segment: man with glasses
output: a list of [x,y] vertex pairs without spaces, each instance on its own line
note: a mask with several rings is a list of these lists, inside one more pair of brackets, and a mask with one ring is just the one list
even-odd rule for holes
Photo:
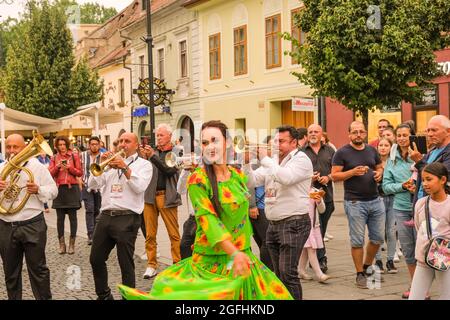
[[389,121],[385,119],[382,119],[378,121],[377,127],[378,131],[378,135],[377,139],[374,140],[369,143],[369,145],[375,148],[379,147],[378,146],[379,140],[383,137],[383,133],[387,128],[391,126],[390,122]]
[[[349,128],[349,137],[351,142],[340,149],[335,153],[332,163],[332,177],[333,181],[344,181],[344,208],[348,219],[351,245],[351,252],[357,273],[356,278],[356,286],[359,288],[368,288],[367,283],[367,268],[372,265],[376,253],[384,240],[385,211],[383,202],[378,193],[377,183],[382,180],[383,173],[382,162],[375,148],[364,144],[367,134],[364,124],[358,121],[353,121]],[[367,224],[368,229],[369,243],[367,244],[364,264],[364,250],[365,228]]]
[[94,189],[88,189],[87,184],[91,173],[90,170],[90,166],[94,163],[99,164],[101,155],[100,148],[100,140],[97,136],[92,136],[89,140],[89,149],[81,153],[81,159],[83,171],[83,178],[82,176],[83,186],[81,196],[85,206],[86,216],[86,223],[88,239],[88,245],[92,245],[92,238],[94,230],[96,218],[100,212],[101,202],[101,197],[100,190]]

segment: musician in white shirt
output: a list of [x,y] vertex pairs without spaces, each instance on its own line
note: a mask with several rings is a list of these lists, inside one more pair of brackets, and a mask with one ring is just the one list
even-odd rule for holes
[[261,148],[258,155],[261,160],[261,167],[250,173],[250,179],[255,181],[255,186],[265,186],[265,211],[269,224],[267,232],[266,242],[276,275],[280,278],[295,299],[302,300],[302,290],[297,268],[301,252],[310,232],[311,224],[309,216],[309,193],[313,171],[313,167],[309,158],[297,148],[298,134],[297,130],[291,126],[277,127],[278,132],[275,137],[274,144],[277,148],[273,153],[273,158],[268,157],[266,149]]
[[[19,171],[20,177],[16,185],[26,187],[26,192],[31,194],[23,209],[14,215],[0,215],[0,253],[3,263],[8,299],[13,300],[22,300],[22,271],[23,257],[25,256],[33,294],[37,300],[47,300],[52,298],[50,287],[50,273],[46,263],[45,249],[47,238],[47,227],[44,217],[44,203],[56,198],[58,189],[47,168],[35,158],[31,158],[23,166],[32,172],[34,182],[29,182],[29,177],[23,170]],[[12,134],[6,140],[6,154],[8,159],[22,151],[26,146],[24,139],[20,134]],[[0,180],[0,191],[4,191],[9,182]],[[3,200],[2,207],[8,207],[12,203]],[[21,192],[18,200],[21,201],[25,192]],[[1,172],[8,161],[0,165]],[[18,202],[13,205],[17,207]]]
[[[88,189],[102,189],[102,198],[101,213],[94,230],[90,260],[93,271],[96,291],[99,300],[113,300],[111,290],[108,285],[108,280],[106,262],[109,255],[113,248],[117,245],[117,253],[122,275],[122,283],[130,287],[135,287],[135,268],[133,259],[136,239],[141,223],[141,214],[144,208],[144,193],[150,183],[152,175],[152,167],[149,162],[139,157],[137,152],[139,145],[137,136],[132,133],[125,133],[120,136],[118,147],[126,152],[125,160],[119,156],[109,162],[110,169],[97,177],[90,175],[88,182]],[[107,152],[102,155],[102,162],[111,156],[112,152]]]

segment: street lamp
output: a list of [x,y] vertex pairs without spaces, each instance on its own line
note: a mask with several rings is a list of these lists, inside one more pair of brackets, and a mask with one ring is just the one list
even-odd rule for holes
[[150,118],[150,144],[153,148],[155,145],[155,131],[154,133],[155,128],[154,101],[154,87],[153,82],[154,78],[153,71],[153,40],[151,28],[151,0],[143,0],[146,1],[147,26],[147,35],[145,38],[145,42],[147,43],[148,57],[149,86],[149,106],[150,110],[149,114]]

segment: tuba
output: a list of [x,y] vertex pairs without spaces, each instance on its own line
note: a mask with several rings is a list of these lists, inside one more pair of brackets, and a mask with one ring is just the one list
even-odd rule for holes
[[[33,131],[33,139],[23,150],[13,157],[12,156],[4,166],[0,174],[0,180],[8,181],[8,187],[1,193],[0,202],[0,214],[7,215],[12,215],[21,211],[31,195],[27,192],[23,198],[17,206],[14,206],[22,190],[26,186],[19,186],[18,183],[22,171],[28,175],[29,182],[34,182],[34,177],[32,172],[24,166],[27,161],[32,158],[43,152],[50,156],[54,155],[51,148],[42,136],[35,131]],[[5,206],[4,204],[5,200],[12,204]]]

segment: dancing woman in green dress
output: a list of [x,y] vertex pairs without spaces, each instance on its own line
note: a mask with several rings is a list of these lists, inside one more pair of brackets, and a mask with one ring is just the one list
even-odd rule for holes
[[126,299],[144,300],[149,299],[192,299],[196,300],[229,299],[256,299],[260,300],[273,299],[292,299],[287,289],[271,270],[264,265],[251,251],[252,228],[249,219],[249,193],[246,185],[247,177],[239,170],[227,165],[227,147],[231,147],[231,140],[227,138],[227,126],[219,121],[210,121],[202,125],[202,149],[204,165],[196,169],[190,176],[187,184],[189,196],[195,211],[197,226],[193,255],[167,268],[155,278],[151,292],[147,293],[121,285],[119,290]]

